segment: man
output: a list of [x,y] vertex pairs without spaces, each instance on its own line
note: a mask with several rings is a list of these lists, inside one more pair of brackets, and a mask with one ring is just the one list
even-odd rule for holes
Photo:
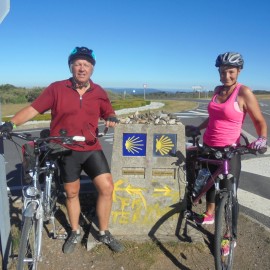
[[107,95],[105,91],[98,85],[94,83],[90,78],[93,72],[96,61],[93,51],[85,47],[76,47],[69,56],[68,63],[72,76],[70,79],[55,82],[48,86],[34,102],[17,113],[11,120],[0,127],[0,132],[6,130],[11,131],[13,127],[23,124],[38,114],[50,110],[52,117],[50,127],[50,136],[58,136],[61,129],[67,130],[67,136],[84,136],[87,141],[71,146],[65,146],[71,149],[71,154],[65,157],[61,160],[62,172],[62,176],[67,197],[66,204],[70,223],[72,230],[68,238],[63,247],[63,253],[72,253],[81,236],[79,225],[80,205],[79,199],[80,181],[80,175],[83,169],[92,180],[98,192],[96,211],[99,223],[99,240],[108,245],[114,252],[121,252],[124,248],[110,233],[108,229],[112,204],[113,182],[108,164],[97,137],[98,129],[98,124],[100,117],[106,121],[106,127],[114,127],[118,121]]

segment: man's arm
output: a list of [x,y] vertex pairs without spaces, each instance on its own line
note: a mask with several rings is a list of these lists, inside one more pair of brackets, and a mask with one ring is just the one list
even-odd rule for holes
[[10,121],[17,126],[21,125],[30,120],[34,117],[40,113],[30,105],[26,107],[25,107],[18,112],[12,117]]

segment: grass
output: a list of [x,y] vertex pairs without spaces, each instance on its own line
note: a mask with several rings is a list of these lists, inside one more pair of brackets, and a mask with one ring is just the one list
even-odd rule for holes
[[[162,110],[167,112],[170,113],[176,113],[176,112],[188,110],[193,109],[197,107],[197,103],[192,101],[174,100],[156,100],[156,102],[160,102],[165,104],[165,106],[161,108]],[[152,111],[157,111],[161,109],[156,109],[158,110],[154,110]],[[155,101],[154,99],[153,101]]]
[[17,112],[26,106],[27,106],[31,103],[25,103],[21,104],[3,104],[1,105],[2,113],[2,117],[10,115],[12,115],[16,112]]
[[[153,110],[150,111],[159,111],[161,110],[169,113],[173,113],[177,112],[196,108],[197,104],[196,102],[187,101],[179,100],[152,100],[152,101],[164,103],[165,104],[162,108]],[[8,116],[12,115],[20,110],[26,106],[30,104],[26,103],[23,103],[25,104],[3,104],[2,107],[2,117],[5,118]],[[39,120],[41,120],[41,118],[47,117],[49,121],[50,116],[45,114],[44,115],[40,115]],[[38,121],[38,117],[36,117],[37,119]],[[9,119],[5,119],[3,120],[7,120]]]
[[262,95],[256,95],[256,96],[258,100],[265,99],[270,99],[270,95],[264,94],[260,94]]

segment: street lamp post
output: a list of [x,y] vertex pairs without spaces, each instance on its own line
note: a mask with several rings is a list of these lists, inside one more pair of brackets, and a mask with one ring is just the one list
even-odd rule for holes
[[144,101],[146,97],[145,98],[145,93],[147,86],[146,82],[144,85],[143,83],[144,93]]

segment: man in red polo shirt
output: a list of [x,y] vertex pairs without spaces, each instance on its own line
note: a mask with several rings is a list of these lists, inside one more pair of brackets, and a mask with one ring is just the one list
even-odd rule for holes
[[99,229],[100,231],[99,240],[108,245],[113,251],[120,252],[125,248],[111,234],[108,229],[112,203],[113,183],[112,176],[107,161],[97,138],[98,128],[98,122],[100,118],[106,120],[106,127],[114,127],[117,122],[117,118],[106,93],[103,88],[93,82],[90,78],[93,72],[96,61],[93,51],[85,47],[76,47],[69,56],[68,63],[71,72],[73,76],[69,79],[55,82],[48,86],[34,102],[20,111],[8,122],[2,125],[11,131],[13,127],[23,124],[38,114],[46,111],[51,110],[50,136],[58,136],[61,129],[67,130],[67,136],[84,136],[86,140],[71,146],[64,145],[72,150],[70,155],[63,157],[62,162],[63,171],[62,176],[67,197],[66,204],[70,223],[72,230],[68,238],[63,247],[63,253],[72,253],[81,236],[79,225],[80,205],[79,199],[80,179],[80,175],[83,169],[92,180],[99,194],[97,200],[96,211],[99,222]]

